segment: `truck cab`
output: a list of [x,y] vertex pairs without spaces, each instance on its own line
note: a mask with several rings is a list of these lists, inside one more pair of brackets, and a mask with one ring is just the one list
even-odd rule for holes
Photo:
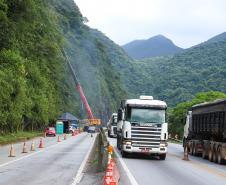
[[110,118],[107,124],[108,133],[108,137],[117,137],[117,113],[113,113]]
[[166,122],[165,117],[167,105],[164,101],[157,100],[153,100],[153,96],[140,96],[140,99],[129,99],[121,101],[121,105],[118,111],[117,137],[117,146],[121,151],[122,157],[126,157],[130,153],[144,153],[152,155],[158,155],[161,160],[165,160],[167,151],[168,128],[168,124]]

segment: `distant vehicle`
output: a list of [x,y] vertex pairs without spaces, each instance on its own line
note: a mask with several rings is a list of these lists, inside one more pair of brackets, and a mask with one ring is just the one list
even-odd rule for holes
[[117,146],[121,151],[122,157],[126,157],[130,153],[142,153],[159,156],[160,160],[165,160],[167,151],[168,127],[165,117],[167,105],[164,101],[157,100],[153,100],[153,96],[140,96],[140,99],[129,99],[121,101],[121,105],[118,111],[117,137]]
[[110,119],[107,124],[108,133],[108,137],[117,137],[117,113],[113,113],[110,118]]
[[96,127],[94,126],[89,126],[88,131],[88,133],[95,133],[96,131]]
[[74,132],[76,129],[77,128],[72,125],[70,125],[68,131],[70,133]]
[[46,136],[56,136],[56,131],[54,127],[47,127],[45,131]]
[[184,127],[184,131],[183,146],[187,146],[188,152],[192,155],[201,155],[201,156],[219,164],[226,163],[226,99],[221,100],[217,100],[213,102],[208,102],[199,104],[192,106],[191,110],[187,114],[186,123]]

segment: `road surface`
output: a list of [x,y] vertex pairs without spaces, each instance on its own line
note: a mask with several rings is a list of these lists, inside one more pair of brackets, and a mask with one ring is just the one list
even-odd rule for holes
[[153,184],[160,185],[222,185],[226,184],[226,165],[220,165],[210,162],[199,157],[189,156],[190,161],[183,161],[183,149],[181,145],[175,144],[170,143],[168,149],[169,150],[165,161],[161,161],[156,158],[158,157],[138,156],[131,156],[128,158],[121,158],[121,156],[116,148],[116,139],[109,139],[110,143],[114,146],[117,153],[121,173],[123,173],[126,175],[121,176],[121,180],[120,184],[123,185],[126,181],[126,185],[132,184],[133,185],[149,185]]
[[[73,137],[71,137],[66,140],[59,143],[56,142],[56,138],[47,138],[46,143],[47,147],[43,149],[39,149],[35,152],[27,154],[18,154],[21,153],[17,151],[18,157],[14,158],[8,158],[4,163],[2,159],[0,162],[0,185],[71,185],[74,181],[73,179],[76,175],[79,169],[87,154],[92,146],[95,137],[91,137],[87,133],[83,133]],[[2,156],[5,151],[4,146],[3,149],[0,148],[0,157],[5,158],[5,156]],[[17,148],[17,146],[14,147]]]

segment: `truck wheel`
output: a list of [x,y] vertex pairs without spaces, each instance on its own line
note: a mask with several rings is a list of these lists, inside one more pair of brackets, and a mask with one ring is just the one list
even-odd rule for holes
[[166,158],[166,154],[162,154],[160,155],[159,156],[160,161],[161,160],[165,160]]
[[122,158],[127,158],[128,157],[128,153],[122,150],[121,151]]
[[192,155],[196,156],[196,147],[195,143],[193,143],[192,148]]
[[224,162],[224,160],[222,156],[222,147],[220,146],[217,151],[217,163],[219,164],[223,164]]
[[206,149],[204,147],[202,153],[202,158],[205,159],[206,159]]
[[209,149],[208,156],[208,160],[212,162],[213,160],[213,150],[211,146]]
[[110,132],[108,130],[108,136],[110,139]]

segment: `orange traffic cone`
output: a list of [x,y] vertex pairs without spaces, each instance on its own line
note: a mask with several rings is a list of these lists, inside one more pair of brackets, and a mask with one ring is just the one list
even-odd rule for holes
[[7,157],[17,157],[15,155],[15,151],[13,145],[11,144],[9,156]]
[[72,131],[72,136],[75,136],[75,131]]
[[35,151],[35,145],[33,140],[32,142],[30,151]]
[[40,141],[39,148],[44,148],[44,146],[42,138],[40,138]]
[[59,135],[57,141],[57,142],[61,142],[60,137]]
[[26,142],[24,142],[22,150],[22,153],[28,153],[26,145]]
[[64,135],[64,140],[68,139],[67,138],[67,135],[65,133]]

